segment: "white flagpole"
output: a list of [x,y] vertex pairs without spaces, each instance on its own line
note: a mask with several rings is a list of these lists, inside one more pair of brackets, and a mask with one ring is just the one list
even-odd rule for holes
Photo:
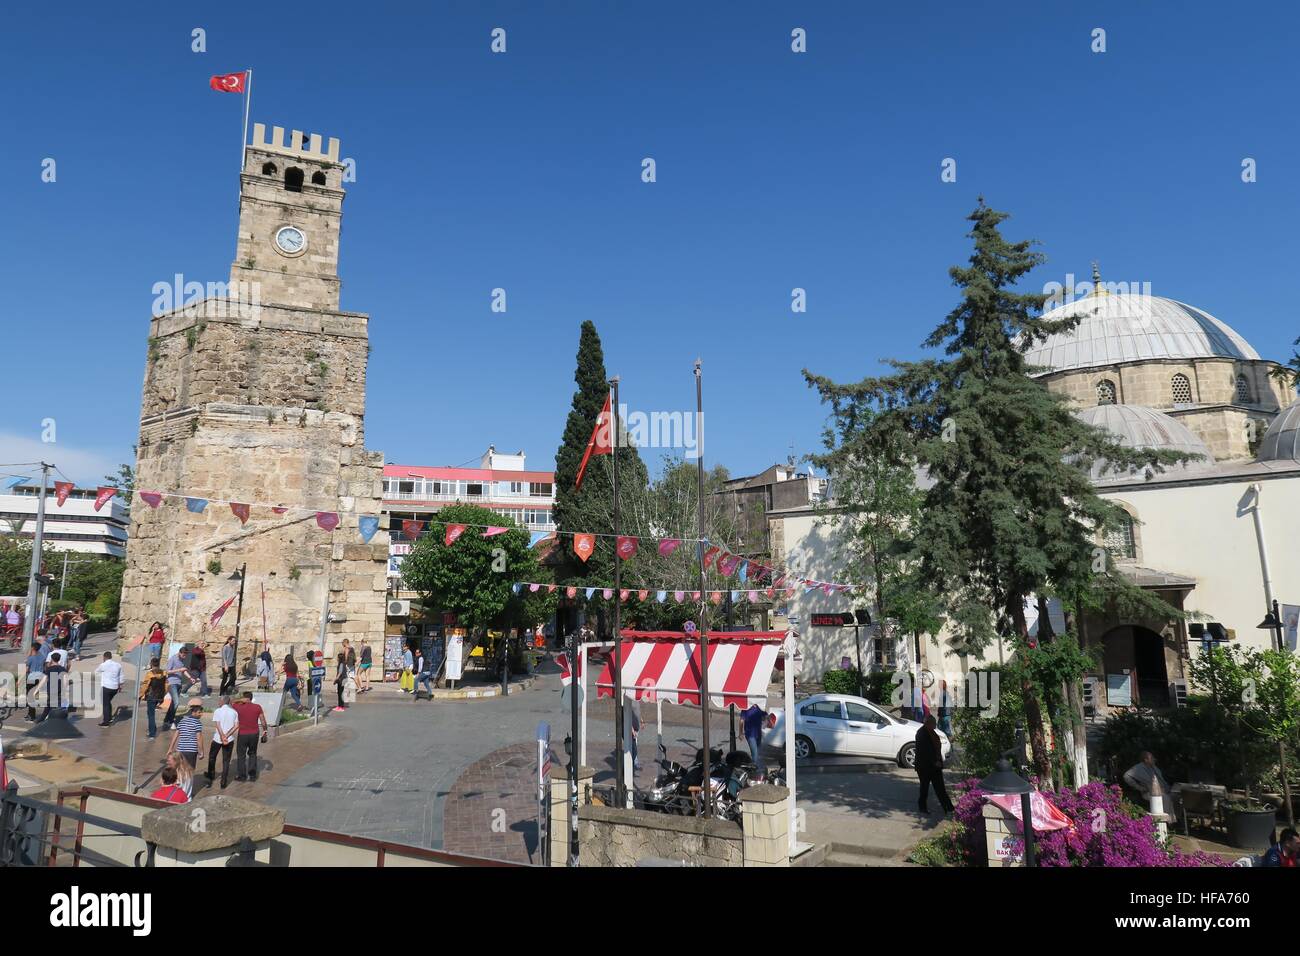
[[241,173],[245,164],[249,116],[251,101],[252,68],[246,68],[245,99],[245,107],[243,123],[243,131],[241,139]]

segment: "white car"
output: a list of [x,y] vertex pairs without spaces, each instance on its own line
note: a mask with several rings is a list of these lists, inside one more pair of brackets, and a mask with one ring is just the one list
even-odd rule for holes
[[[921,726],[920,722],[893,717],[871,702],[855,696],[835,694],[820,694],[796,701],[795,752],[797,758],[806,758],[815,753],[850,754],[896,760],[901,767],[911,768],[915,765],[915,736]],[[777,708],[770,712],[769,727],[763,739],[765,746],[783,750],[785,743],[785,710]],[[936,731],[940,739],[943,756],[946,760],[951,752],[951,742],[943,732]]]

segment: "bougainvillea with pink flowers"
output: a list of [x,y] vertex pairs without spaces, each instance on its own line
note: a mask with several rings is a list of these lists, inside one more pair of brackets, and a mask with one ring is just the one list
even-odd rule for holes
[[[1037,864],[1044,867],[1092,866],[1118,867],[1193,867],[1225,864],[1219,858],[1203,853],[1188,854],[1158,840],[1155,821],[1123,798],[1120,787],[1091,782],[1076,790],[1064,789],[1047,793],[1047,797],[1075,823],[1072,828],[1037,834]],[[984,823],[982,813],[986,793],[978,788],[978,779],[972,778],[956,786],[960,795],[954,810],[954,818],[961,826],[953,828],[954,853],[968,865],[979,865],[985,851]]]

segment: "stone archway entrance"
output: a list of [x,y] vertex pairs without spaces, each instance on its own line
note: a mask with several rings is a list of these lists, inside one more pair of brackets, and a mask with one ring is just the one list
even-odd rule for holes
[[1121,625],[1111,629],[1102,636],[1104,671],[1106,675],[1132,674],[1133,703],[1138,706],[1159,708],[1171,706],[1169,676],[1164,637],[1160,634],[1145,627],[1133,625]]

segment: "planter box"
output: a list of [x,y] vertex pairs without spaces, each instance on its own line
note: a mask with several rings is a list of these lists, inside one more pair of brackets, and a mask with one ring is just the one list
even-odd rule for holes
[[1229,811],[1227,816],[1228,832],[1228,841],[1232,846],[1245,849],[1263,849],[1269,846],[1272,833],[1276,825],[1276,812],[1272,810],[1262,811]]

